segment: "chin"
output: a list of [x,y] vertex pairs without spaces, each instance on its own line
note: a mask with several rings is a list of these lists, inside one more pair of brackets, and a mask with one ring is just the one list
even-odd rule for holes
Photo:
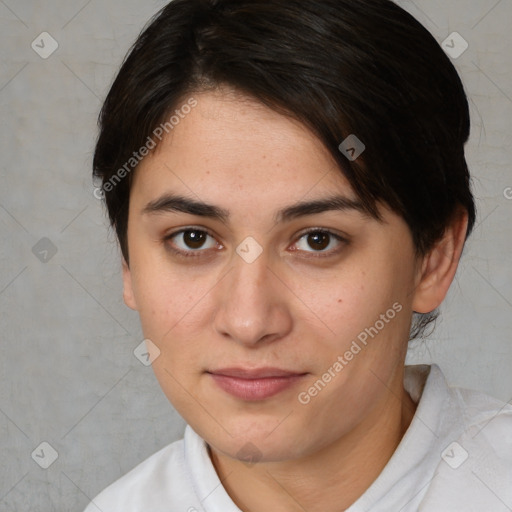
[[[291,425],[286,425],[287,419],[281,425],[282,417],[277,422],[275,418],[263,418],[259,421],[253,418],[223,423],[219,418],[219,420],[226,430],[215,430],[216,435],[212,436],[210,427],[205,430],[211,434],[203,437],[216,450],[231,458],[245,462],[249,461],[258,462],[274,462],[293,459],[304,455],[307,448],[304,441]],[[303,428],[299,430],[306,434],[307,429]]]

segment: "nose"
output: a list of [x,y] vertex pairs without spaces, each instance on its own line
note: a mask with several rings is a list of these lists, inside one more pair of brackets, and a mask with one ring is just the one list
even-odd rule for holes
[[285,336],[292,330],[292,318],[290,309],[287,301],[291,300],[284,285],[275,275],[275,270],[269,268],[267,259],[264,252],[255,261],[248,263],[238,256],[234,254],[234,266],[215,290],[216,295],[215,299],[216,305],[213,323],[215,331],[224,337],[246,346],[252,346],[266,342],[272,342]]

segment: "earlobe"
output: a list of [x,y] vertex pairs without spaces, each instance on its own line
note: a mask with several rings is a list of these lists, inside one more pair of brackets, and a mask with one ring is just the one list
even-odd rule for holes
[[132,278],[131,270],[123,257],[122,262],[123,289],[123,298],[126,305],[130,308],[134,310],[138,310],[137,304],[135,298],[133,291]]
[[429,313],[439,307],[446,295],[455,275],[464,245],[468,222],[468,215],[464,209],[459,209],[446,229],[442,237],[424,258],[418,273],[418,281],[415,288],[412,307],[415,312],[422,313]]

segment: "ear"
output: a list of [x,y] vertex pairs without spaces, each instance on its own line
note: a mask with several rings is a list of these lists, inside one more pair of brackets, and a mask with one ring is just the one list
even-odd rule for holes
[[134,296],[132,282],[132,278],[131,271],[123,256],[122,263],[123,289],[123,296],[125,304],[130,308],[134,310],[138,309],[136,301]]
[[436,309],[443,301],[454,278],[462,252],[466,236],[468,221],[466,209],[460,208],[453,217],[442,237],[423,259],[417,275],[416,287],[413,292],[413,300],[412,305],[413,311],[420,313],[429,313]]

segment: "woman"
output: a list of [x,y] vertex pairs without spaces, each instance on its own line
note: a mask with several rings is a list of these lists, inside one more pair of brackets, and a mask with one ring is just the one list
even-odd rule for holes
[[433,37],[406,12],[388,0],[175,0],[162,10],[139,37],[120,70],[103,106],[93,172],[102,181],[95,194],[104,197],[123,255],[124,301],[139,313],[147,347],[147,357],[167,397],[188,424],[184,439],[162,449],[102,492],[86,511],[174,511],[403,511],[506,510],[512,508],[512,408],[478,392],[449,388],[438,365],[405,366],[406,344],[433,320],[452,282],[466,240],[476,219],[464,149],[470,128],[467,98],[455,69]]

